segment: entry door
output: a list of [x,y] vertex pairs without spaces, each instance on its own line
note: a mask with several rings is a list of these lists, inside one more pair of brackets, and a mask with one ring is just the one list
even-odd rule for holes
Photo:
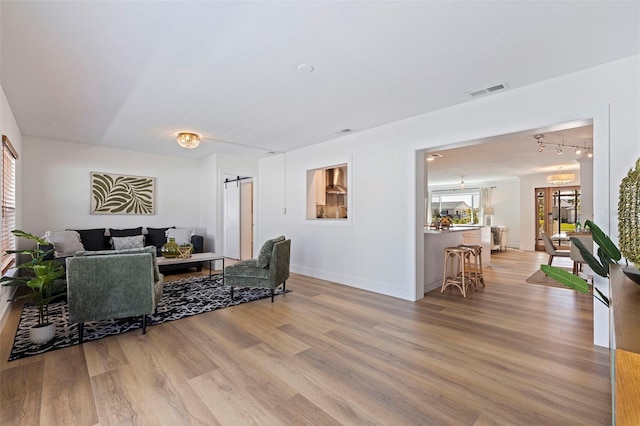
[[[566,187],[548,187],[535,189],[536,203],[536,250],[544,251],[544,245],[540,232],[544,230],[550,236],[576,232],[576,226],[580,216],[580,186],[568,186]],[[560,238],[554,241],[557,246],[568,245],[568,238]]]
[[240,186],[235,182],[225,184],[224,193],[224,214],[223,218],[224,224],[224,256],[233,259],[240,259]]

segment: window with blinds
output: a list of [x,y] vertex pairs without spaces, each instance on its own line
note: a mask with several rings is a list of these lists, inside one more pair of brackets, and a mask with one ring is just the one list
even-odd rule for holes
[[2,275],[15,263],[15,254],[8,255],[6,250],[15,250],[15,238],[11,231],[16,227],[16,199],[15,182],[17,153],[7,136],[3,134],[2,139],[2,160],[1,169],[2,179],[2,195],[1,206],[2,212],[1,241],[0,246]]

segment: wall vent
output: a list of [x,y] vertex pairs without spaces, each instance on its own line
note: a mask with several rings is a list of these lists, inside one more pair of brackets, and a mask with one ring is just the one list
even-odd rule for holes
[[480,89],[469,92],[468,93],[471,97],[475,97],[484,95],[492,93],[498,91],[503,90],[509,87],[507,83],[503,82],[495,85]]

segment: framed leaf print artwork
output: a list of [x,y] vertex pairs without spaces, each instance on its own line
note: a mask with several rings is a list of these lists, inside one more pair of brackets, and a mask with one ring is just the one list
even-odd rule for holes
[[155,178],[95,172],[91,172],[91,214],[118,214],[151,215],[155,214],[155,205],[154,201],[155,193]]

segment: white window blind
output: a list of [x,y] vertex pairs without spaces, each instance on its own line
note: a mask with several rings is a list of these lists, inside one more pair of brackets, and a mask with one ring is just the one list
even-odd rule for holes
[[7,255],[6,250],[15,250],[15,238],[11,231],[16,227],[16,193],[15,188],[16,161],[18,156],[16,151],[6,135],[2,135],[2,195],[1,206],[2,212],[1,241],[0,245],[2,274],[3,274],[15,263],[15,254]]

